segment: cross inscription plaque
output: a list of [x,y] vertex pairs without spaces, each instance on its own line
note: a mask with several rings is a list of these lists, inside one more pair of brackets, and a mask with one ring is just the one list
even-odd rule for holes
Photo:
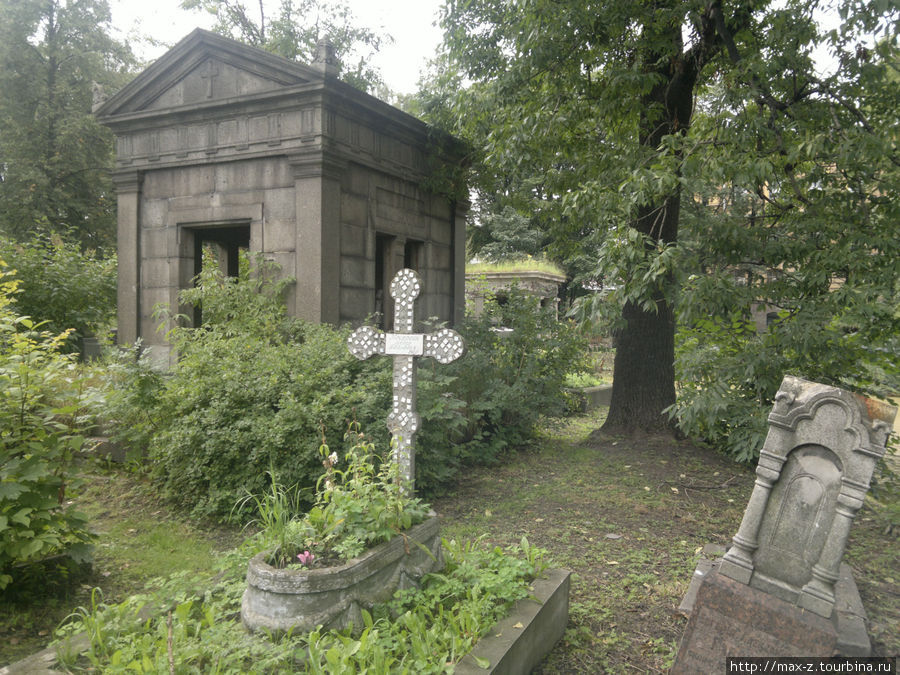
[[356,358],[363,360],[377,354],[393,356],[393,398],[392,409],[388,419],[388,427],[393,437],[394,459],[398,464],[403,488],[412,494],[414,490],[414,441],[420,420],[416,410],[415,357],[429,356],[444,364],[454,361],[465,353],[465,341],[455,330],[445,328],[428,334],[413,333],[414,319],[414,302],[421,290],[421,280],[413,270],[403,269],[396,274],[390,286],[390,293],[395,302],[394,333],[386,333],[369,326],[359,327],[348,338],[348,349]]

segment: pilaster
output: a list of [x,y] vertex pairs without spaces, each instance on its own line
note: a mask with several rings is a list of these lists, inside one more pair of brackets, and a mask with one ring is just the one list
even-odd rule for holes
[[117,237],[118,259],[117,314],[117,341],[119,345],[131,345],[140,337],[141,300],[140,275],[141,262],[140,239],[140,202],[143,173],[135,170],[125,170],[114,173],[113,180],[117,193]]

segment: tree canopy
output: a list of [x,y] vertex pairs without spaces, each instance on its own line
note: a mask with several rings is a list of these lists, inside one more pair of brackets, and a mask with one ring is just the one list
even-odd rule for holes
[[[422,109],[434,120],[469,139],[475,151],[476,213],[490,214],[487,233],[475,226],[471,244],[498,247],[512,232],[543,232],[543,250],[583,281],[604,282],[615,289],[605,300],[590,296],[581,303],[581,318],[596,317],[610,299],[620,309],[614,388],[607,429],[652,431],[668,427],[672,414],[690,431],[727,437],[735,432],[733,420],[770,402],[784,371],[854,387],[872,386],[891,377],[884,343],[897,329],[894,301],[898,247],[896,130],[900,91],[896,85],[898,9],[889,0],[837,2],[840,26],[828,32],[819,26],[817,0],[649,0],[623,3],[612,0],[448,0],[443,18],[447,56],[440,74],[423,95]],[[828,72],[817,72],[812,52],[820,44],[828,45],[834,64]],[[751,330],[752,311],[764,304],[774,321],[767,330]],[[874,48],[866,46],[865,37],[874,32],[881,38]],[[676,406],[676,364],[682,394]],[[759,425],[741,437],[749,444]]]
[[317,42],[325,37],[334,45],[339,64],[339,78],[364,91],[386,88],[380,73],[371,64],[371,58],[390,37],[357,25],[353,11],[343,2],[324,2],[320,0],[283,0],[274,16],[268,15],[264,4],[260,2],[252,9],[242,0],[183,0],[182,8],[204,11],[216,17],[215,32],[263,49],[292,60],[311,62],[315,56]]
[[83,245],[108,246],[115,242],[115,198],[108,174],[112,161],[112,135],[90,115],[94,94],[106,88],[113,90],[123,84],[133,60],[129,49],[109,37],[110,15],[107,0],[0,0],[0,183],[0,231],[25,241],[38,229],[74,235]]

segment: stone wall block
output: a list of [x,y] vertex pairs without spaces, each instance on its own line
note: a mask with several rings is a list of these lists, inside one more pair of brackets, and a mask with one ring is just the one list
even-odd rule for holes
[[262,228],[262,246],[265,253],[277,251],[293,251],[296,240],[296,235],[294,223],[289,221],[283,222],[267,220]]
[[151,252],[153,256],[164,257],[169,256],[176,252],[170,250],[169,241],[171,237],[168,229],[161,227],[148,228],[142,227],[140,233],[140,250],[146,252]]
[[169,201],[165,199],[144,199],[141,203],[141,228],[145,229],[162,227],[166,226],[169,205]]
[[149,171],[145,174],[143,192],[144,199],[167,198],[200,194],[208,194],[214,191],[215,185],[215,169],[210,165],[192,166],[194,167],[162,169],[158,171]]
[[342,288],[340,294],[341,320],[359,322],[373,313],[375,300],[374,293],[374,289],[356,288]]
[[367,241],[368,233],[365,228],[344,224],[343,223],[341,235],[341,254],[345,256],[366,257]]
[[366,227],[368,216],[368,202],[366,198],[357,195],[346,193],[341,194],[341,219],[343,223],[362,228]]
[[165,257],[156,257],[152,258],[144,258],[142,262],[142,288],[147,289],[166,288],[171,284],[170,275],[170,260]]
[[341,287],[368,288],[372,287],[372,280],[374,280],[375,266],[374,261],[370,261],[363,258],[351,257],[343,256],[341,260]]
[[449,246],[443,246],[435,245],[426,248],[426,266],[432,269],[441,270],[449,270],[451,265],[451,250]]
[[270,159],[257,159],[239,162],[229,162],[216,165],[215,172],[216,182],[215,189],[220,192],[232,191],[237,192],[260,189],[268,189],[293,186],[294,180],[288,164],[283,157],[274,157]]

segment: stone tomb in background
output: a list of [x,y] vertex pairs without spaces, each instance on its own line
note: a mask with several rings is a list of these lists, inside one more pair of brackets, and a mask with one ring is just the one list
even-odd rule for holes
[[461,164],[461,144],[413,117],[336,79],[333,50],[323,43],[312,66],[306,66],[200,29],[189,34],[124,88],[94,109],[96,116],[116,134],[117,159],[114,175],[118,199],[118,340],[123,345],[141,338],[163,363],[171,360],[170,349],[151,314],[159,302],[178,310],[178,291],[189,286],[201,267],[203,247],[212,246],[225,273],[236,275],[240,249],[257,252],[281,265],[282,273],[297,280],[287,299],[290,314],[315,322],[357,323],[374,313],[385,330],[392,330],[393,306],[387,289],[395,273],[402,268],[416,269],[428,290],[420,300],[421,315],[456,324],[464,309],[465,219],[467,204],[428,187],[442,183]]
[[724,672],[727,656],[866,656],[870,650],[862,606],[849,566],[841,565],[850,527],[866,495],[877,461],[883,456],[896,408],[835,388],[786,375],[779,390],[769,419],[769,432],[759,457],[756,482],[737,535],[722,560],[710,569],[697,568],[696,595],[673,673]]

